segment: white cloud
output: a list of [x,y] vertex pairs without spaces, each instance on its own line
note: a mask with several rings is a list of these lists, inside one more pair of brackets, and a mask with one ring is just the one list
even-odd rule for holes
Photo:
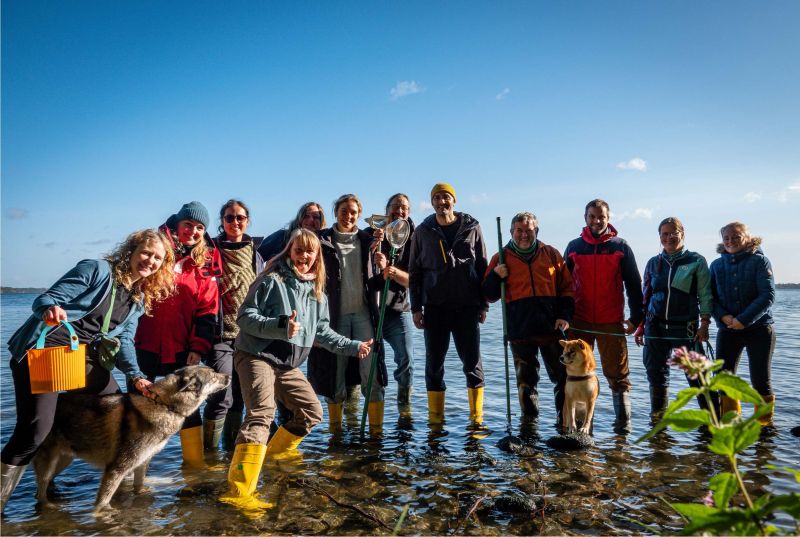
[[792,193],[800,193],[800,181],[798,181],[788,187],[786,189]]
[[644,219],[651,220],[653,215],[653,209],[649,208],[638,208],[633,211],[626,211],[618,215],[612,213],[612,218],[617,221],[627,220],[631,220]]
[[647,171],[647,165],[646,161],[639,157],[635,157],[626,162],[621,162],[616,165],[616,169],[627,170],[631,170],[643,172]]
[[758,193],[754,192],[748,192],[743,196],[743,200],[748,203],[753,203],[761,199],[762,195]]
[[394,87],[389,91],[391,100],[395,100],[424,91],[424,87],[423,87],[415,81],[398,81]]
[[495,96],[495,99],[499,101],[499,100],[503,100],[507,97],[510,92],[510,88],[504,88],[502,91]]
[[477,195],[471,195],[470,199],[473,204],[479,204],[484,202],[488,200],[488,195],[484,192],[481,193]]

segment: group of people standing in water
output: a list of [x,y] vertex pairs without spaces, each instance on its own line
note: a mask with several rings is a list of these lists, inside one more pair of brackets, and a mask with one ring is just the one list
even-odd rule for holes
[[[186,419],[180,435],[184,463],[203,468],[205,452],[222,446],[234,451],[223,501],[243,507],[266,507],[253,495],[264,458],[290,456],[324,414],[319,398],[324,396],[331,431],[341,427],[344,402],[369,393],[368,420],[371,432],[382,428],[388,372],[383,357],[384,341],[393,349],[399,412],[410,410],[414,361],[412,340],[413,326],[424,331],[426,388],[430,423],[442,423],[445,405],[445,357],[452,337],[466,380],[471,423],[483,421],[484,374],[480,348],[480,330],[490,303],[506,297],[507,335],[514,361],[520,408],[526,417],[539,416],[540,355],[552,384],[559,427],[567,377],[558,340],[579,338],[598,348],[602,370],[611,390],[617,435],[631,432],[630,383],[626,334],[644,347],[644,362],[650,387],[651,415],[656,418],[667,408],[670,349],[685,346],[702,352],[712,317],[717,321],[717,355],[725,360],[725,370],[736,371],[743,349],[747,349],[753,387],[771,403],[770,365],[775,342],[771,311],[776,293],[771,265],[745,224],[734,222],[721,228],[720,258],[711,263],[685,247],[684,227],[677,217],[665,218],[657,228],[663,251],[648,261],[641,277],[631,248],[610,223],[610,208],[598,198],[585,205],[583,232],[561,252],[539,239],[539,219],[528,211],[511,218],[511,240],[489,260],[480,223],[469,214],[455,210],[457,199],[453,185],[439,182],[430,191],[433,213],[415,227],[410,218],[410,198],[401,192],[390,197],[385,209],[387,223],[402,218],[410,223],[411,239],[392,256],[382,229],[357,227],[364,210],[357,195],[345,194],[333,202],[334,223],[328,227],[323,207],[314,201],[302,205],[290,225],[264,238],[249,236],[250,212],[244,201],[230,200],[220,208],[218,234],[212,238],[210,212],[198,201],[186,203],[158,228],[135,232],[103,260],[83,260],[34,301],[33,314],[9,341],[17,410],[16,428],[1,454],[3,507],[53,424],[57,393],[32,394],[26,354],[45,328],[67,320],[88,349],[86,393],[106,394],[120,391],[107,365],[99,356],[98,342],[114,337],[120,342],[113,362],[125,375],[129,390],[149,397],[152,381],[181,367],[202,363],[234,378],[230,387],[210,397],[203,410]],[[375,341],[381,291],[389,280],[381,341]],[[65,345],[67,331],[58,329],[47,336],[47,346]],[[738,410],[738,401],[722,397],[722,410]],[[376,352],[378,368],[364,359]],[[299,368],[308,359],[307,377]]]

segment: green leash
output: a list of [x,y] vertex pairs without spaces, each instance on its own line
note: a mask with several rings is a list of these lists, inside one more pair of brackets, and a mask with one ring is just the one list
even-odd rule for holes
[[[510,374],[509,367],[508,344],[507,314],[506,295],[506,284],[504,280],[501,280],[501,299],[502,311],[503,333],[503,340],[505,360],[505,371],[507,414],[507,430],[509,436],[512,432],[511,401],[510,403]],[[497,223],[498,245],[499,249],[498,258],[498,264],[504,264],[504,255],[501,226],[501,218],[497,216]]]

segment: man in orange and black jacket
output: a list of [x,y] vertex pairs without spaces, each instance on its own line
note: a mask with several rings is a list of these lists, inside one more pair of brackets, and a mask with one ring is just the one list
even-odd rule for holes
[[504,262],[500,265],[498,253],[492,258],[485,274],[482,289],[487,299],[493,303],[501,297],[501,283],[506,282],[507,336],[511,346],[515,367],[519,400],[522,411],[525,415],[535,417],[539,414],[538,386],[540,365],[536,355],[541,354],[548,376],[554,385],[555,406],[560,426],[564,397],[564,388],[567,376],[565,366],[559,361],[562,349],[558,342],[568,328],[574,311],[574,305],[571,275],[560,253],[554,248],[539,241],[537,237],[539,229],[536,216],[528,212],[523,212],[514,216],[511,223],[512,240],[504,247]]

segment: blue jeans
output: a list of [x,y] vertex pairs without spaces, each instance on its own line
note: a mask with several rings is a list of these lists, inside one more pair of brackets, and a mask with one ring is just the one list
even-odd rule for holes
[[[374,337],[374,330],[369,313],[365,311],[360,313],[353,313],[340,315],[336,332],[351,339],[362,341],[366,341]],[[342,403],[347,397],[346,374],[348,363],[350,357],[345,355],[337,355],[336,387],[335,398],[327,402]],[[367,358],[359,360],[359,369],[362,395],[366,396],[366,391],[371,365],[371,360]],[[378,380],[376,367],[371,390],[370,402],[384,401],[385,389]]]
[[398,387],[412,387],[414,366],[413,359],[413,340],[412,335],[414,327],[410,312],[399,312],[386,310],[383,327],[383,338],[392,348],[396,367],[394,373],[394,378],[397,383]]

